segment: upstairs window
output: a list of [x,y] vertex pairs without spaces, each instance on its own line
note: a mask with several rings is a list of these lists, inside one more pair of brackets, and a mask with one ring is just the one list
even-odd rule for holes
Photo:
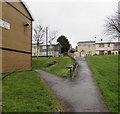
[[46,46],[43,46],[42,49],[46,49]]
[[104,47],[104,44],[99,44],[99,47]]
[[91,48],[93,46],[90,44],[88,44],[88,48]]
[[110,44],[108,44],[108,47],[110,47]]
[[52,45],[50,45],[50,49],[52,49]]
[[35,49],[38,47],[34,46],[31,48]]
[[82,48],[84,48],[84,45],[81,45]]

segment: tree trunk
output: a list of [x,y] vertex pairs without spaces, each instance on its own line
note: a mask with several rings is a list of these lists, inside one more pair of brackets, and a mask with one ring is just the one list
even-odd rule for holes
[[37,47],[37,60],[38,58],[38,45]]

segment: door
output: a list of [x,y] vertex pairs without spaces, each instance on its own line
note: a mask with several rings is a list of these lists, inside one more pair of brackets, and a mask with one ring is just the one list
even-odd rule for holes
[[108,55],[111,55],[111,51],[108,51]]

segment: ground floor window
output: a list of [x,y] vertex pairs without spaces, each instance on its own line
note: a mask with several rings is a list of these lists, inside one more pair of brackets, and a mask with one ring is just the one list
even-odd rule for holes
[[92,51],[88,51],[86,54],[86,56],[92,56]]
[[36,56],[36,53],[34,53],[34,56]]
[[99,55],[104,55],[104,51],[99,51]]
[[32,56],[36,56],[36,53],[32,53]]
[[92,55],[92,51],[87,52],[90,54],[88,55]]

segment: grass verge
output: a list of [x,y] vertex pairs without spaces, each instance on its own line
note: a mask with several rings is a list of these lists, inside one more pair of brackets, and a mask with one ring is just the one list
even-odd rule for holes
[[[69,66],[74,64],[76,62],[74,60],[69,57],[50,57],[52,58],[46,57],[40,57],[37,59],[38,58],[34,58],[32,59],[33,63],[33,69],[40,69],[46,71],[50,73],[52,73],[58,76],[65,77],[70,77],[70,69],[67,69],[66,66]],[[51,66],[47,67],[45,66],[51,62],[52,62],[55,61],[58,63]]]
[[63,111],[63,109],[59,102],[56,98],[51,91],[40,77],[38,77],[36,73],[32,71],[27,71],[23,72],[18,72],[11,74],[2,81],[2,89],[3,99],[2,97],[3,103],[3,112],[57,112],[57,109],[61,109],[59,110]]
[[105,101],[108,107],[111,112],[118,112],[118,55],[106,55],[102,56],[92,56],[86,57],[86,58],[91,69],[92,70],[96,80],[100,88],[103,95]]

